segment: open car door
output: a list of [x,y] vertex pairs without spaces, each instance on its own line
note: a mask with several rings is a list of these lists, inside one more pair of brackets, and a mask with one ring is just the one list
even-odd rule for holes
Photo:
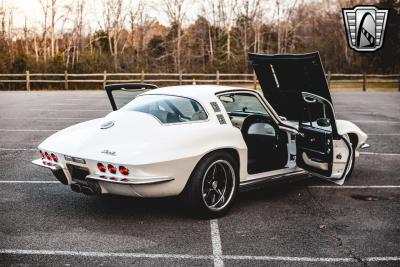
[[105,85],[105,89],[109,98],[113,111],[120,109],[135,98],[136,96],[145,91],[158,88],[157,86],[152,84],[136,83],[127,83],[123,84],[115,84]]
[[297,151],[296,161],[298,166],[317,176],[331,181],[337,184],[342,185],[351,167],[354,152],[350,142],[345,137],[338,134],[336,124],[333,108],[331,102],[319,96],[309,93],[302,92],[302,103],[303,105],[301,119],[299,122],[299,134],[296,139]]

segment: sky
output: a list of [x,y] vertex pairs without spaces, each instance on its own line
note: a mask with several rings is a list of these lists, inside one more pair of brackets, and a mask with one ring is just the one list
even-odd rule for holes
[[[39,28],[42,22],[43,12],[39,0],[0,0],[0,4],[6,5],[8,8],[12,8],[14,12],[14,27],[19,28],[23,28],[26,17],[30,25],[33,25]],[[98,28],[98,24],[102,15],[103,0],[86,0],[85,9],[85,22],[90,24],[91,27]],[[168,25],[168,19],[161,7],[160,8],[162,0],[145,1],[148,2],[148,10],[147,14],[152,17],[155,18],[163,24]],[[191,6],[188,17],[194,18],[197,17],[197,12],[198,8],[194,9],[191,1]],[[69,3],[73,2],[73,0],[58,0],[60,7],[67,5]],[[128,0],[125,2],[134,4],[140,1],[137,0]],[[198,1],[199,4],[202,1]]]

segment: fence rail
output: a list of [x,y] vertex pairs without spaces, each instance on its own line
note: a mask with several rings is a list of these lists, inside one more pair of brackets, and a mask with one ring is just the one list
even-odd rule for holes
[[[31,91],[31,85],[36,83],[59,84],[63,84],[62,86],[65,90],[69,90],[69,85],[73,83],[96,83],[103,86],[110,83],[138,82],[157,83],[172,83],[177,84],[204,83],[225,84],[235,84],[237,83],[252,84],[255,89],[258,83],[255,74],[243,74],[221,73],[218,71],[209,74],[201,73],[147,73],[143,72],[139,73],[108,73],[105,71],[102,73],[96,73],[80,74],[64,72],[65,73],[31,73],[27,70],[24,74],[0,74],[0,85],[16,83],[25,83],[24,87],[27,91]],[[368,83],[397,83],[398,92],[400,89],[400,74],[344,74],[327,72],[326,77],[330,87],[331,82],[352,83],[362,84],[362,90],[366,92]]]

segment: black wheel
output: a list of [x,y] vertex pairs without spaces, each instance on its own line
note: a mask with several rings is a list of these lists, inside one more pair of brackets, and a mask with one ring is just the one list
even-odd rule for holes
[[226,214],[231,207],[237,193],[239,180],[238,173],[238,164],[234,158],[228,153],[222,151],[220,152],[216,152],[206,156],[199,162],[192,174],[182,194],[184,203],[192,214],[197,217],[208,218],[214,218]]

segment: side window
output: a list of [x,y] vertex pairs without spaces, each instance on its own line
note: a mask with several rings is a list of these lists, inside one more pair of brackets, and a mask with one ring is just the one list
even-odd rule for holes
[[268,115],[266,110],[260,101],[255,95],[251,94],[241,93],[235,94],[226,94],[219,96],[219,98],[228,113],[235,114],[259,114]]
[[329,132],[332,132],[332,127],[330,119],[328,114],[329,108],[326,103],[317,98],[310,97],[305,95],[303,99],[304,100],[303,111],[301,123],[302,125],[318,129]]

